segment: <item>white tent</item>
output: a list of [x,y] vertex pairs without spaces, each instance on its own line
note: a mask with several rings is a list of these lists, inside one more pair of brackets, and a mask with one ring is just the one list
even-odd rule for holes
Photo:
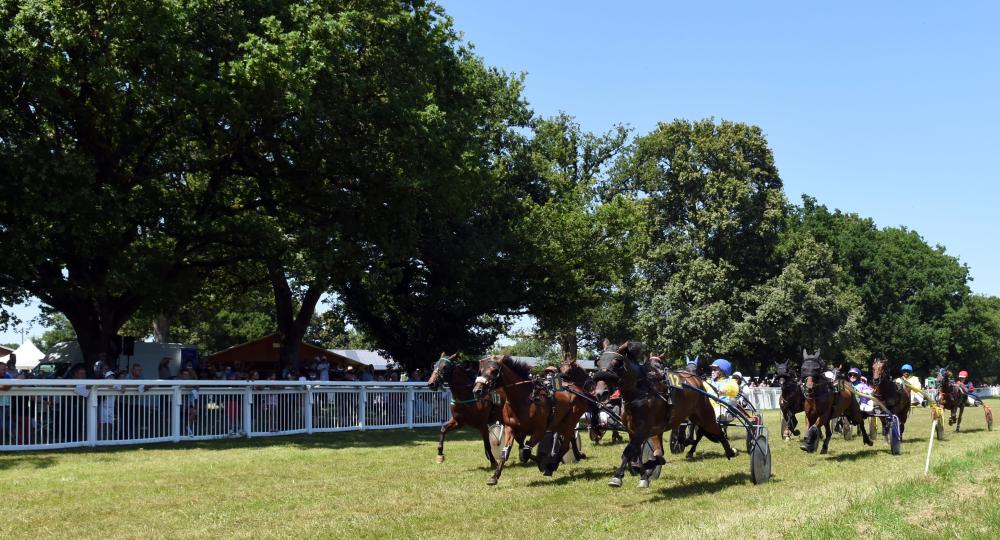
[[[15,350],[11,354],[15,355],[17,369],[32,369],[46,356],[33,343],[30,339],[23,343]],[[0,357],[0,362],[6,363],[9,359],[10,354]]]
[[383,357],[374,351],[350,349],[328,349],[334,354],[372,366],[375,371],[383,371],[387,370],[392,362],[391,360]]

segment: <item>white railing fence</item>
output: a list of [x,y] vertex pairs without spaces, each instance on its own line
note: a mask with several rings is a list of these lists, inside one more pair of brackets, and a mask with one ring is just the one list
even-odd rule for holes
[[0,451],[46,449],[266,436],[375,429],[438,427],[450,417],[450,394],[448,390],[432,391],[423,383],[388,383],[271,381],[249,382],[224,381],[28,380],[2,380],[0,386],[12,385],[10,390],[0,392]]
[[[281,381],[238,382],[234,381],[18,380],[1,380],[0,387],[11,385],[10,391],[0,391],[0,451],[48,449],[281,435],[379,429],[438,427],[450,417],[450,394],[447,389],[432,391],[424,383]],[[780,388],[745,388],[744,392],[759,411],[779,408]],[[1000,386],[977,388],[980,397],[1000,396]]]

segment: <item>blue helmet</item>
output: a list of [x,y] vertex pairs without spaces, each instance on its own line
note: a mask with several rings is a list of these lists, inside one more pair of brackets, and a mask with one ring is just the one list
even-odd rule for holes
[[913,369],[911,365],[909,364],[905,364],[900,367],[902,372],[911,372],[912,374]]
[[863,373],[857,367],[853,367],[849,369],[848,374],[852,374],[856,375],[860,377]]
[[725,359],[719,358],[712,362],[711,367],[716,367],[720,369],[726,376],[731,376],[733,369],[731,363]]

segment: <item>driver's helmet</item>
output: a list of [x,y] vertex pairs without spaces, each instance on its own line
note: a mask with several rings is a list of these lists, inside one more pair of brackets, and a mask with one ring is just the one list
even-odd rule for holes
[[913,369],[911,365],[909,364],[903,364],[900,368],[902,372],[907,373],[912,373]]
[[719,358],[712,362],[711,367],[718,368],[724,375],[728,377],[732,374],[732,366],[730,362],[725,359]]
[[968,372],[964,370],[963,370],[959,372],[958,377],[960,379],[964,379],[968,377]]
[[741,381],[743,380],[743,376],[741,372],[737,371],[732,374],[733,378]]
[[862,375],[861,371],[857,367],[853,367],[848,370],[848,375],[855,375],[859,377],[859,379]]

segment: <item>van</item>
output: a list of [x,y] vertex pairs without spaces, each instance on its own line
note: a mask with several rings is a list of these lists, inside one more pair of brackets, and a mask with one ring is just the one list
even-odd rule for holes
[[[182,344],[172,343],[136,342],[134,346],[134,356],[121,355],[117,362],[117,370],[128,373],[135,364],[142,366],[143,379],[158,379],[160,361],[164,358],[169,358],[168,366],[172,377],[176,377],[184,363],[190,361],[197,366],[199,361],[196,347]],[[32,371],[32,378],[64,378],[69,375],[70,367],[84,362],[82,352],[77,341],[64,341],[53,346],[42,361]],[[101,378],[103,374],[94,373],[94,377]]]

